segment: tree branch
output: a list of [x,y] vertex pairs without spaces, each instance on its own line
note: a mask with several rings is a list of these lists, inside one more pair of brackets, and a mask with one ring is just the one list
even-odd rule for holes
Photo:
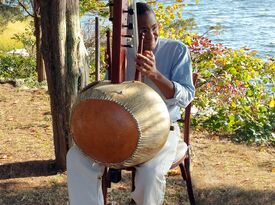
[[19,5],[26,11],[28,15],[34,18],[34,15],[30,13],[24,4],[19,0],[18,1]]

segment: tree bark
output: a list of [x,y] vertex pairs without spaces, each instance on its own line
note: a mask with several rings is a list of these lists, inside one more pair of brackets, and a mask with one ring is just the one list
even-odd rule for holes
[[80,47],[80,32],[78,8],[79,0],[43,0],[41,3],[41,14],[42,36],[42,48],[46,71],[48,86],[51,102],[51,108],[53,128],[53,133],[56,161],[56,169],[63,171],[66,169],[66,154],[71,143],[71,139],[69,121],[72,104],[77,93],[86,83],[86,75],[85,68],[81,68]]
[[[66,76],[66,97],[67,101],[66,108],[68,109],[66,113],[66,122],[69,123],[70,113],[72,105],[77,93],[88,83],[88,77],[87,66],[85,63],[85,52],[83,52],[83,45],[84,45],[81,34],[79,15],[79,0],[67,0],[66,9],[66,29],[67,27],[66,34],[66,67],[67,69],[65,74]],[[72,143],[72,138],[70,135],[69,140],[69,147]]]

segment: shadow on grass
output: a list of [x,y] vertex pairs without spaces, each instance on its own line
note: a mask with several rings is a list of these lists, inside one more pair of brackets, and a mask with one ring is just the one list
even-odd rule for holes
[[[55,183],[48,186],[44,186],[42,185],[38,187],[32,188],[31,189],[26,186],[20,189],[1,189],[1,186],[0,188],[0,204],[3,205],[31,205],[29,204],[38,205],[67,205],[68,198],[67,191],[67,185],[64,183]],[[18,186],[16,185],[22,186],[22,184],[18,184],[14,183],[10,184],[10,182],[6,182],[0,186],[9,184],[9,186]]]
[[269,190],[265,191],[253,190],[244,190],[238,187],[218,187],[216,188],[206,189],[202,189],[196,190],[196,194],[197,204],[200,205],[273,205],[275,201],[275,191]]
[[[224,186],[212,187],[210,188],[193,186],[194,196],[195,194],[196,205],[274,205],[275,199],[275,190],[270,189],[268,190],[254,190],[256,189],[250,190],[245,188],[239,187],[237,183],[236,186]],[[168,177],[167,184],[165,199],[165,205],[189,205],[189,201],[188,197],[185,183],[183,183],[181,179],[177,177]]]
[[43,176],[55,175],[57,172],[55,168],[55,161],[53,160],[37,160],[39,161],[34,161],[18,162],[0,165],[0,179],[22,178],[26,177]]
[[[275,199],[275,191],[271,190],[247,190],[240,187],[236,183],[236,186],[230,186],[207,188],[201,188],[193,186],[194,193],[196,201],[196,205],[274,205]],[[167,179],[167,184],[164,205],[189,205],[189,199],[187,194],[186,185],[179,176],[175,177],[169,176]],[[130,201],[130,177],[125,180],[119,183],[121,185],[114,188],[112,183],[112,190],[109,190],[109,199],[119,202],[123,205],[128,205]]]

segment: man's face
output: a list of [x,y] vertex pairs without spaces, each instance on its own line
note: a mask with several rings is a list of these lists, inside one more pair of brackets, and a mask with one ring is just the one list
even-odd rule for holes
[[147,50],[152,51],[156,46],[156,44],[159,33],[158,25],[154,14],[151,12],[146,12],[146,13],[142,15],[138,15],[138,29],[139,33],[143,32],[145,34],[144,39],[143,50]]

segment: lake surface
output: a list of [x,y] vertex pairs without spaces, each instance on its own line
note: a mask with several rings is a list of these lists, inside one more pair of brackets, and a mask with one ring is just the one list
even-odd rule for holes
[[[275,0],[201,0],[198,4],[194,4],[195,0],[189,0],[184,2],[193,4],[193,6],[186,6],[183,12],[184,18],[188,18],[192,17],[196,20],[197,26],[194,30],[201,35],[207,31],[210,27],[219,24],[222,26],[221,32],[217,35],[211,32],[206,35],[216,43],[221,43],[228,47],[235,48],[247,47],[258,51],[258,56],[265,57],[266,55],[275,56]],[[170,1],[161,1],[166,3]]]

